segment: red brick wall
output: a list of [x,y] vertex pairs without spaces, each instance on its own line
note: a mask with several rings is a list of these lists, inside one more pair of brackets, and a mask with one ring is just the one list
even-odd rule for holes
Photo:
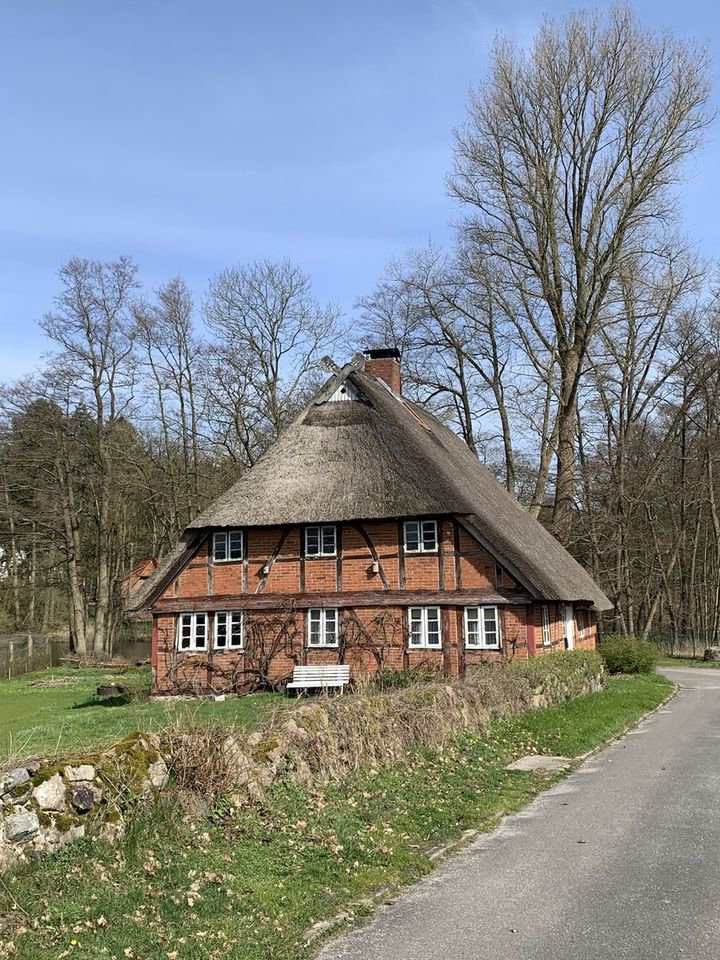
[[[204,542],[182,572],[167,586],[160,599],[229,596],[260,592],[280,594],[334,592],[340,583],[343,592],[384,589],[381,571],[374,572],[372,551],[361,531],[351,524],[339,524],[338,529],[339,558],[302,558],[302,531],[300,527],[251,528],[245,531],[245,560],[215,563],[211,559],[210,538]],[[494,589],[498,586],[522,592],[518,584],[462,529],[456,529],[451,519],[438,520],[439,552],[426,554],[405,554],[402,548],[402,524],[395,521],[366,521],[359,525],[373,546],[390,589]],[[271,570],[265,575],[262,570],[268,563]],[[455,536],[459,541],[459,554],[455,547]],[[405,579],[401,584],[401,568]]]
[[[246,615],[248,624],[262,624],[262,635],[280,631],[284,639],[274,652],[272,679],[279,681],[291,674],[295,663],[350,663],[352,676],[378,669],[379,664],[397,669],[424,666],[455,676],[481,661],[505,656],[522,658],[564,648],[563,605],[549,603],[552,644],[543,647],[540,604],[501,606],[502,651],[466,650],[463,638],[463,606],[442,606],[443,650],[407,650],[407,610],[403,607],[352,607],[352,592],[372,590],[495,590],[499,586],[522,594],[522,589],[462,528],[449,519],[438,520],[439,548],[438,553],[405,555],[402,546],[402,524],[395,521],[368,521],[358,525],[338,524],[338,558],[303,558],[303,528],[253,528],[245,531],[245,560],[214,564],[208,538],[161,596],[161,601],[240,597],[256,594],[347,593],[347,606],[341,607],[342,641],[338,649],[307,648],[305,612],[251,610]],[[157,693],[210,693],[237,689],[254,661],[251,652],[209,650],[203,653],[177,652],[175,643],[176,617],[155,607],[153,657]],[[594,648],[596,627],[589,619],[582,636],[576,626],[576,647],[588,649]],[[373,571],[373,551],[379,560],[382,571]],[[207,635],[212,638],[212,614]]]
[[350,664],[353,679],[364,673],[373,673],[382,667],[394,669],[419,668],[435,670],[449,676],[462,675],[467,669],[484,661],[505,658],[527,658],[525,606],[499,608],[503,645],[501,651],[466,649],[464,639],[464,614],[463,607],[441,607],[443,649],[409,649],[407,642],[407,610],[402,607],[370,607],[340,609],[340,642],[337,648],[314,648],[307,645],[306,612],[249,611],[246,615],[246,650],[213,650],[213,614],[208,621],[209,650],[201,652],[178,651],[176,643],[176,617],[172,614],[159,614],[154,617],[154,642],[155,690],[160,694],[237,692],[251,685],[253,665],[259,661],[253,650],[258,650],[261,636],[269,643],[282,632],[285,639],[277,644],[270,673],[271,680],[280,682],[289,677],[295,664]]

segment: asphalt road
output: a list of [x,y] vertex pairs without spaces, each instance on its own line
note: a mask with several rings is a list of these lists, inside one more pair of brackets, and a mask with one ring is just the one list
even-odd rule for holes
[[536,799],[528,808],[444,863],[434,873],[383,908],[368,924],[330,942],[320,954],[321,960],[589,960],[675,960],[718,960],[720,956],[720,670],[686,669],[666,671],[682,687],[675,699],[622,739],[588,761],[572,775]]

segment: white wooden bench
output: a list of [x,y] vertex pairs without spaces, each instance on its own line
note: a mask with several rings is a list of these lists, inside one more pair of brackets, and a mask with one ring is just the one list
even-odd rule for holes
[[349,683],[350,677],[350,669],[349,665],[338,664],[340,665],[319,665],[295,666],[293,672],[293,680],[287,684],[287,690],[294,689],[327,688],[337,687],[342,691],[345,685]]

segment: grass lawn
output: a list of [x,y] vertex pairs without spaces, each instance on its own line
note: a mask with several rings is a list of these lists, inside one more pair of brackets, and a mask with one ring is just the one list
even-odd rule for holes
[[658,662],[658,667],[696,667],[714,669],[720,669],[720,661],[706,661],[699,657],[677,655],[675,656],[665,656],[660,658]]
[[343,785],[312,795],[288,784],[277,786],[267,806],[255,812],[234,808],[229,798],[219,803],[210,818],[195,821],[183,816],[168,797],[135,819],[122,843],[114,848],[86,839],[37,864],[27,864],[0,880],[0,954],[27,960],[68,957],[157,960],[231,957],[235,960],[303,960],[314,953],[319,943],[306,943],[306,933],[315,923],[348,909],[351,922],[368,914],[378,894],[385,899],[401,886],[417,880],[432,869],[431,848],[458,839],[465,829],[492,830],[502,815],[518,810],[555,780],[504,769],[508,761],[531,751],[577,756],[606,742],[669,697],[674,685],[660,675],[610,678],[608,689],[563,705],[494,724],[486,735],[463,736],[444,754],[418,753],[390,770],[367,770]]
[[[274,709],[284,708],[288,701],[283,695],[260,694],[218,702],[210,701],[177,701],[149,700],[150,668],[138,668],[119,674],[103,669],[79,669],[55,668],[0,682],[0,760],[9,756],[44,754],[89,749],[115,742],[131,732],[157,730],[177,720],[205,722],[215,720],[244,727],[256,725]],[[96,697],[95,691],[98,684],[115,681],[130,684],[138,696],[129,700],[124,697]]]

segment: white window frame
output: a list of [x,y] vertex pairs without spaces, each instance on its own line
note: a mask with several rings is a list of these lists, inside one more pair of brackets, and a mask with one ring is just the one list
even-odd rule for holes
[[[214,563],[218,563],[241,562],[244,558],[245,554],[244,547],[244,535],[242,529],[234,529],[230,530],[214,531],[212,538],[212,558]],[[239,536],[240,542],[240,556],[231,556],[231,538]],[[220,542],[224,543],[224,557],[217,557],[216,552],[216,547]]]
[[543,646],[550,646],[552,643],[551,629],[550,612],[549,605],[543,604],[541,607],[541,623]]
[[[330,557],[337,557],[337,526],[334,524],[326,524],[324,525],[313,525],[305,528],[305,556],[309,558]],[[317,531],[318,552],[309,552],[308,544],[309,535],[310,531]],[[325,551],[325,535],[327,531],[332,531],[333,546],[332,551]]]
[[[408,650],[442,650],[443,643],[441,607],[437,606],[414,606],[408,608],[407,618],[408,628]],[[429,643],[428,616],[429,611],[435,611],[438,628],[437,630],[438,642],[434,643]],[[421,643],[413,643],[413,627],[414,623],[420,623]]]
[[[338,608],[310,608],[307,612],[307,648],[318,649],[338,648],[339,643],[339,612]],[[328,624],[328,619],[334,620],[334,639],[331,643],[327,641],[328,632],[327,628]],[[319,641],[313,641],[312,636],[312,626],[315,621],[319,624]]]
[[[219,611],[214,614],[213,645],[213,649],[220,651],[233,650],[243,650],[245,638],[245,614],[241,611]],[[225,622],[225,633],[226,641],[224,645],[218,643],[219,628],[221,619]],[[233,641],[233,618],[239,618],[240,637],[238,641]]]
[[[405,520],[403,526],[403,543],[405,553],[412,554],[437,553],[439,541],[438,536],[438,525],[437,520]],[[416,540],[418,544],[417,548],[412,548],[408,546],[408,528],[412,526],[417,527],[417,533]],[[434,546],[431,548],[425,546],[425,528],[432,528],[434,539]]]
[[[502,646],[502,639],[501,620],[497,605],[482,605],[478,606],[466,606],[464,613],[465,646],[469,649],[501,650]],[[484,614],[488,611],[494,611],[496,642],[488,643],[486,639],[486,619]],[[477,621],[477,642],[471,642],[471,638],[470,621]]]
[[[208,649],[208,613],[200,612],[202,613],[180,613],[177,619],[176,647],[179,653],[194,652],[206,652]],[[182,640],[183,628],[185,620],[189,620],[190,630],[190,646],[182,646]],[[198,645],[198,632],[197,627],[201,621],[204,625],[204,640],[203,645]]]

